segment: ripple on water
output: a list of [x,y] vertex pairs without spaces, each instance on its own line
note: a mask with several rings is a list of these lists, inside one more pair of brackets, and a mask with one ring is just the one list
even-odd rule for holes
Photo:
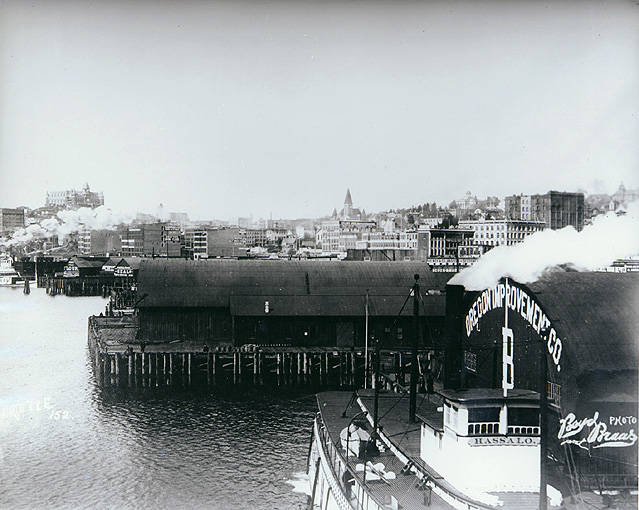
[[[312,398],[295,399],[262,394],[250,396],[182,395],[178,394],[104,395],[96,388],[87,355],[86,316],[103,311],[105,301],[100,298],[50,298],[40,289],[33,289],[29,296],[4,288],[0,288],[0,433],[0,508],[189,508],[290,509],[305,508],[307,496],[291,483],[303,471],[315,404]],[[58,420],[51,411],[60,411]]]

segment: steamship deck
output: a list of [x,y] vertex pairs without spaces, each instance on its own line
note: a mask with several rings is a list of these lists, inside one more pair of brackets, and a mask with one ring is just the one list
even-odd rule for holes
[[[475,500],[462,492],[447,481],[420,457],[420,424],[408,422],[409,402],[408,394],[381,391],[378,402],[378,413],[381,439],[390,446],[386,451],[369,459],[374,463],[382,462],[388,471],[394,471],[398,477],[388,485],[378,481],[365,484],[367,490],[379,501],[388,501],[390,496],[394,497],[401,508],[425,508],[428,490],[420,489],[420,482],[426,478],[434,489],[430,494],[430,508],[442,509],[464,508],[534,510],[539,506],[538,493],[514,492],[490,492],[499,499],[500,504],[495,506]],[[324,392],[317,395],[321,418],[332,444],[340,448],[340,432],[347,427],[351,419],[362,411],[366,411],[369,422],[373,420],[374,390],[358,390],[352,402],[353,392]],[[418,396],[417,407],[418,418],[432,425],[443,427],[442,412],[438,411],[442,399],[437,395],[422,395]],[[410,461],[415,466],[409,475],[401,475],[402,468]],[[363,460],[350,458],[348,465],[353,468]],[[357,483],[363,483],[363,477],[360,471]],[[346,418],[342,414],[346,408]]]
[[[418,488],[420,480],[413,472],[408,475],[400,474],[404,464],[390,449],[377,455],[371,460],[376,464],[382,462],[386,471],[392,471],[397,474],[397,478],[386,483],[379,481],[365,482],[363,472],[355,472],[355,476],[359,483],[363,483],[373,499],[382,503],[388,501],[391,496],[395,498],[400,508],[424,508],[425,502],[425,491]],[[361,411],[358,402],[351,402],[353,392],[337,391],[319,393],[317,397],[321,418],[333,446],[341,450],[340,439],[340,432],[349,425],[350,420]],[[452,510],[455,508],[433,493],[431,494],[430,509]],[[407,428],[403,428],[402,432],[406,432],[405,437],[412,443],[419,442],[419,430],[415,431],[414,423]],[[401,399],[400,395],[390,394],[380,399],[380,409],[382,409],[381,402],[385,400],[389,405],[384,407],[391,407],[393,403]],[[348,466],[354,471],[357,463],[363,463],[360,459],[349,457]],[[342,415],[347,408],[346,417]],[[365,393],[364,389],[357,393]],[[406,420],[403,425],[409,425]]]

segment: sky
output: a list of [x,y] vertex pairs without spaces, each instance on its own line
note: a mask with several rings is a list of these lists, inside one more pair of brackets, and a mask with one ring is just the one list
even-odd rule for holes
[[348,186],[355,206],[371,212],[433,201],[446,204],[470,191],[479,197],[564,190],[612,193],[622,180],[630,189],[639,187],[639,9],[637,2],[539,1],[500,2],[344,1],[22,1],[0,0],[0,207],[43,206],[47,190],[78,189],[86,182],[105,195],[105,205],[120,211],[155,211],[160,202],[170,211],[187,211],[192,219],[255,217],[318,217],[341,207]]

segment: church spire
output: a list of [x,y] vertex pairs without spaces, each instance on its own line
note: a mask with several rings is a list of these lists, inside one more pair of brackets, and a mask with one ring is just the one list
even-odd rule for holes
[[351,196],[350,189],[347,189],[346,198],[345,196],[344,205],[347,206],[351,206],[352,208],[352,200]]

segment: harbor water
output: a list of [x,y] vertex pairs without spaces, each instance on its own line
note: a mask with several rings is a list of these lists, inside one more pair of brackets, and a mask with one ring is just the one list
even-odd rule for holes
[[305,484],[299,473],[304,471],[312,421],[317,404],[311,395],[278,395],[257,390],[249,395],[183,392],[160,393],[156,390],[144,392],[102,393],[96,385],[87,351],[87,316],[103,311],[106,301],[98,297],[48,297],[42,289],[32,288],[31,295],[24,295],[21,288],[0,288],[0,508],[137,508],[290,509],[306,508],[306,496],[300,488]]

